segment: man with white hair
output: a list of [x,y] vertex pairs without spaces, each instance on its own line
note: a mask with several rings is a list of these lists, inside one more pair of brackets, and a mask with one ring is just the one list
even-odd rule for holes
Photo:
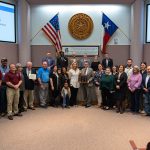
[[26,64],[26,66],[23,70],[24,80],[25,87],[24,96],[24,106],[23,106],[25,111],[27,111],[27,108],[34,110],[35,110],[33,103],[34,101],[34,83],[35,79],[31,79],[30,77],[33,73],[34,76],[36,73],[35,69],[32,68],[32,62],[28,61]]
[[147,75],[146,73],[143,77],[142,83],[142,87],[144,94],[143,93],[144,101],[144,109],[146,113],[147,116],[150,116],[150,66],[148,66],[147,69]]
[[39,90],[40,106],[43,108],[47,108],[47,102],[49,89],[50,77],[50,71],[48,69],[48,65],[46,61],[42,62],[42,67],[38,69],[38,71],[37,76],[40,87]]

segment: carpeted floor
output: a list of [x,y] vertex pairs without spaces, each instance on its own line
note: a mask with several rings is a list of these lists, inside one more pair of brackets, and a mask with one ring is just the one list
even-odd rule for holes
[[139,115],[134,115],[130,113],[118,114],[111,110],[107,111],[102,110],[94,106],[90,108],[85,108],[80,106],[78,107],[74,107],[70,109],[54,108],[50,107],[46,109],[38,108],[34,111],[30,110],[23,113],[24,116],[20,118],[16,116],[12,122],[5,117],[0,119],[0,150],[132,150],[128,140],[134,140],[138,147],[144,147],[150,139],[150,117],[143,116]]

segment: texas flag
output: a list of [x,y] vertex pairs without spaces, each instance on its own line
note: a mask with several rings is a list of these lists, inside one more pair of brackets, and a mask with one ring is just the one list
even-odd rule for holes
[[102,16],[102,24],[104,28],[104,33],[103,42],[102,49],[101,50],[104,55],[106,52],[106,46],[110,39],[114,33],[118,28],[118,26],[112,21],[103,13]]

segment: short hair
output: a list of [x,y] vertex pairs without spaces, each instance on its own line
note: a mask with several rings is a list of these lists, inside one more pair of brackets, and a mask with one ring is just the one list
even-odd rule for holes
[[22,67],[21,63],[17,63],[16,66],[17,69],[21,67],[22,69]]
[[7,62],[7,58],[5,57],[4,56],[1,60],[1,62]]
[[46,63],[47,65],[47,61],[43,61],[42,64]]
[[26,65],[27,64],[30,64],[28,63],[32,64],[32,62],[31,61],[27,61]]
[[129,60],[133,61],[133,59],[129,58],[128,57],[127,62]]

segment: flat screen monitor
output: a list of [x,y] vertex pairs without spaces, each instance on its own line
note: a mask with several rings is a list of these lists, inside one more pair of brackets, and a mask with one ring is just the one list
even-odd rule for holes
[[15,15],[16,17],[15,5],[3,2],[0,1],[0,42],[10,42],[15,43],[16,41],[16,22]]
[[150,4],[147,5],[147,9],[146,22],[146,43],[150,43]]

